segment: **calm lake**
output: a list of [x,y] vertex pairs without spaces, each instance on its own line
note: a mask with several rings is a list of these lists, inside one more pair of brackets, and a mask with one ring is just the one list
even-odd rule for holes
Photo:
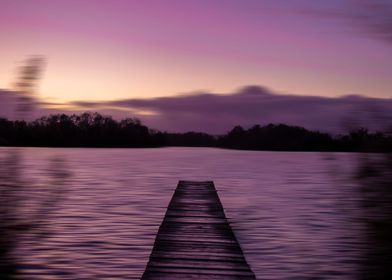
[[[11,162],[20,173],[17,179],[24,184],[27,198],[21,204],[20,212],[23,218],[29,221],[42,206],[47,213],[42,214],[42,230],[28,231],[21,235],[15,252],[23,279],[139,279],[145,268],[156,234],[169,202],[179,180],[213,180],[217,189],[229,221],[243,249],[245,256],[258,279],[357,279],[367,253],[364,214],[360,182],[355,176],[361,155],[344,153],[278,152],[237,151],[208,148],[111,149],[70,149],[22,148],[17,150],[21,160]],[[6,161],[11,149],[1,147],[0,152],[4,169]],[[55,201],[50,207],[41,205],[40,201],[52,197]]]

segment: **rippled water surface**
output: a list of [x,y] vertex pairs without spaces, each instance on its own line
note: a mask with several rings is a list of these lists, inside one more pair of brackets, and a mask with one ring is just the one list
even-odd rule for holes
[[[124,149],[49,149],[28,148],[20,149],[21,159],[18,168],[24,171],[20,175],[31,191],[41,185],[56,189],[56,201],[42,223],[46,233],[42,236],[30,230],[22,236],[16,252],[23,279],[139,279],[143,272],[153,245],[154,239],[178,180],[214,180],[227,216],[250,264],[258,279],[355,279],[363,252],[363,237],[356,181],[351,178],[356,167],[355,154],[332,153],[264,152],[240,151],[200,148]],[[69,176],[53,185],[48,177],[55,164],[58,159]],[[4,156],[8,149],[0,149],[0,155]],[[27,204],[27,209],[33,209],[34,205]]]

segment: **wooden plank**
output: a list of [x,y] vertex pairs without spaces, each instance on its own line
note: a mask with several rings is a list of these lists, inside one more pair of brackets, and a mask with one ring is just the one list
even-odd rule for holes
[[200,182],[180,181],[170,202],[165,216],[157,234],[152,252],[141,280],[172,279],[185,279],[232,280],[237,279],[252,280],[256,279],[254,275],[246,261],[240,246],[225,216],[218,194],[212,181]]

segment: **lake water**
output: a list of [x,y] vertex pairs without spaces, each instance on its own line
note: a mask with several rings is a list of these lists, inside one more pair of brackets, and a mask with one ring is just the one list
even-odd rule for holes
[[[42,209],[39,228],[20,234],[15,252],[22,279],[139,279],[145,268],[156,234],[169,202],[179,180],[213,180],[217,189],[229,221],[242,247],[247,260],[258,279],[357,279],[363,259],[366,254],[366,241],[358,180],[352,179],[358,165],[358,155],[342,153],[275,152],[238,151],[207,148],[115,149],[66,149],[24,148],[18,150],[21,159],[13,163],[20,172],[17,176],[25,184],[26,201],[22,202],[20,212],[23,218],[29,221],[39,216],[34,214]],[[8,158],[10,149],[0,148],[0,157]],[[51,204],[45,204],[45,199],[56,201]]]

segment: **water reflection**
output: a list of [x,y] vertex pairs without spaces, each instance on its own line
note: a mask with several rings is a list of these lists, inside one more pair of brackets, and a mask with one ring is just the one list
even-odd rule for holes
[[[390,164],[378,157],[365,157],[372,164],[358,166],[358,155],[342,153],[288,153],[235,151],[201,148],[131,149],[57,149],[23,148],[23,160],[5,150],[0,148],[2,163],[2,192],[14,185],[23,190],[23,199],[12,198],[11,216],[15,214],[19,230],[17,244],[5,242],[11,249],[6,259],[10,270],[16,263],[22,279],[140,279],[152,248],[154,239],[178,180],[214,180],[226,213],[248,261],[258,279],[353,279],[389,279],[389,273],[382,270],[390,259],[390,210],[388,181],[391,177],[381,176],[380,170],[389,176]],[[11,238],[4,235],[2,242]],[[55,159],[48,163],[49,158]]]
[[50,214],[56,209],[56,205],[59,199],[63,197],[66,181],[69,176],[64,159],[59,157],[50,158],[48,164],[46,177],[49,181],[37,183],[29,180],[24,176],[23,153],[22,149],[9,149],[0,154],[0,279],[17,279],[19,263],[15,251],[22,239],[28,234],[30,242],[38,242],[43,238],[50,234]]
[[17,242],[17,238],[14,238],[15,232],[18,230],[19,224],[16,211],[18,210],[20,203],[20,191],[19,186],[22,185],[18,181],[20,169],[16,167],[19,162],[19,153],[11,153],[5,156],[7,157],[1,159],[0,164],[0,222],[0,273],[1,279],[12,279],[16,274],[16,263],[12,254]]
[[360,163],[357,177],[361,183],[361,190],[363,218],[366,227],[365,234],[366,250],[364,250],[363,266],[361,272],[361,279],[392,279],[392,154],[384,155],[368,155],[360,157]]

